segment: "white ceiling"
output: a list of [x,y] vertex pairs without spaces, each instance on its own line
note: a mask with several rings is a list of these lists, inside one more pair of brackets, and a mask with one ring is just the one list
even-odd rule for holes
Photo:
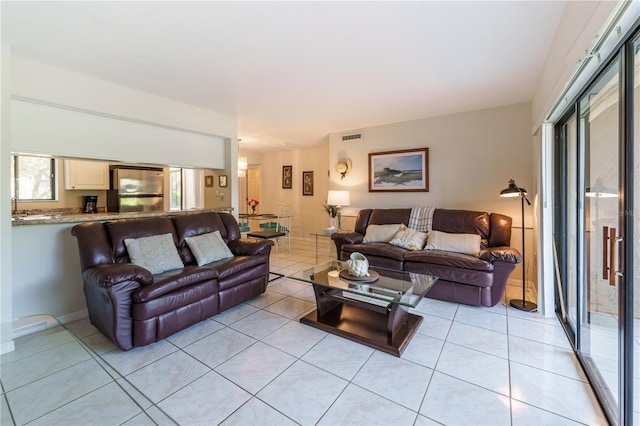
[[2,40],[12,45],[12,54],[212,110],[238,116],[239,136],[244,148],[259,151],[314,145],[329,133],[353,130],[369,126],[529,101],[533,95],[566,2],[560,1],[360,2],[80,2],[2,2]]

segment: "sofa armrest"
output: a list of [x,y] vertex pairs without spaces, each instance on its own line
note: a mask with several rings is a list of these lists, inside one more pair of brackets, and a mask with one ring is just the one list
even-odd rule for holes
[[507,263],[516,264],[522,262],[522,257],[520,253],[515,249],[510,247],[504,246],[498,247],[491,247],[481,250],[479,257],[481,259],[490,262],[498,261],[502,261]]
[[128,263],[122,264],[102,264],[84,270],[82,274],[85,283],[95,285],[100,287],[107,288],[120,283],[128,281],[133,281],[137,282],[141,285],[148,285],[153,283],[153,276],[150,271],[140,266]]
[[244,255],[270,255],[271,248],[274,244],[273,241],[251,238],[241,238],[235,240],[229,241],[228,246],[232,253],[237,256]]
[[331,238],[336,246],[336,250],[338,258],[340,258],[341,248],[343,244],[355,244],[360,243],[364,240],[364,235],[356,232],[344,231],[338,231],[331,235]]

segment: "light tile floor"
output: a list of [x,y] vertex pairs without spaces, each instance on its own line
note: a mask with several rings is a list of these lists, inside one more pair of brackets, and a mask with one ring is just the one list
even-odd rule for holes
[[[503,303],[491,308],[478,308],[426,299],[413,311],[423,316],[424,321],[401,359],[300,324],[299,318],[314,308],[313,294],[308,284],[282,278],[271,282],[265,294],[155,344],[122,353],[85,319],[66,325],[73,335],[60,326],[16,340],[17,351],[2,357],[1,367],[2,401],[1,424],[128,425],[173,424],[278,425],[299,424],[390,425],[476,424],[496,425],[562,425],[579,424],[602,425],[607,422],[557,320],[511,309]],[[292,240],[291,254],[283,250],[271,257],[272,272],[292,273],[315,264],[315,241]],[[319,238],[319,261],[330,259],[329,238]],[[505,300],[518,297],[521,287],[508,288]]]

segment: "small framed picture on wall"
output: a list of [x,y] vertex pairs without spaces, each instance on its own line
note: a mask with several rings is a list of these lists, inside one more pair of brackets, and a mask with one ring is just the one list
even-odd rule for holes
[[214,185],[214,183],[213,176],[209,175],[210,176],[205,176],[205,187],[213,187]]
[[219,186],[222,187],[227,187],[227,175],[220,175],[219,178]]
[[292,165],[282,166],[282,188],[285,189],[291,189],[292,187]]
[[302,195],[305,196],[313,196],[313,187],[314,183],[313,178],[313,171],[303,171],[302,174],[303,179],[302,190]]

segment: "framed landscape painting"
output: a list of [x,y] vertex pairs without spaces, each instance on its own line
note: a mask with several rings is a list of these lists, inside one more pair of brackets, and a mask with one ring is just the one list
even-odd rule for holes
[[373,153],[369,153],[369,192],[429,192],[428,153],[428,148],[419,148],[413,149]]

